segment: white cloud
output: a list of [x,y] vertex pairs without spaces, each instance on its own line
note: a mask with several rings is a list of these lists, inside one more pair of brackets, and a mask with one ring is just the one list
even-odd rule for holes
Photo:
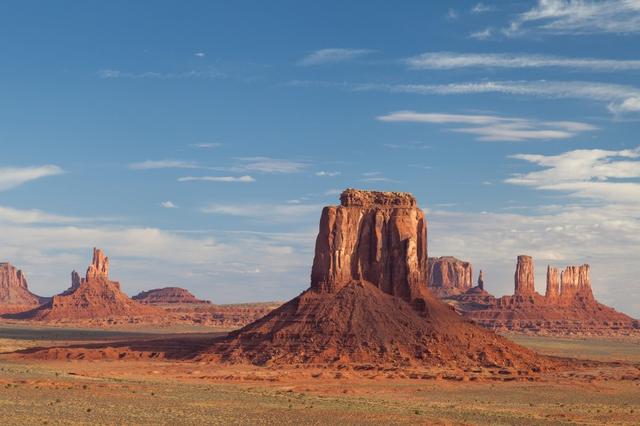
[[538,0],[537,5],[516,17],[504,31],[505,35],[512,36],[530,33],[565,34],[592,34],[601,33],[634,34],[640,32],[640,1],[636,0]]
[[177,178],[178,182],[202,181],[211,182],[234,183],[248,183],[255,182],[255,179],[251,176],[246,175],[242,176],[189,176]]
[[478,40],[486,40],[492,37],[494,32],[493,28],[489,27],[482,30],[470,33],[468,37]]
[[242,163],[231,168],[232,171],[241,172],[279,173],[295,173],[300,172],[307,168],[308,164],[303,162],[284,159],[265,157],[241,157],[236,159]]
[[312,204],[291,203],[285,204],[262,204],[258,203],[244,204],[226,204],[212,203],[201,209],[205,213],[249,218],[272,222],[287,222],[293,220],[300,220],[312,222],[316,220],[319,214],[322,209],[322,205]]
[[4,191],[12,189],[25,183],[45,177],[58,175],[64,173],[63,169],[55,165],[46,165],[42,166],[20,167],[0,167],[0,191]]
[[562,139],[570,138],[581,132],[597,130],[597,128],[587,123],[564,121],[542,121],[519,118],[490,115],[432,113],[422,113],[411,111],[400,111],[377,117],[378,120],[388,122],[410,122],[461,125],[467,125],[472,127],[456,127],[448,129],[451,131],[476,135],[478,140],[485,141],[516,141]]
[[640,208],[640,182],[636,182],[640,175],[640,147],[635,149],[614,151],[597,149],[585,150],[576,150],[550,156],[525,154],[514,155],[512,158],[526,161],[544,168],[545,169],[522,174],[516,174],[504,181],[511,184],[534,187],[539,190],[556,191],[567,193],[573,197],[589,199],[599,202],[632,204]]
[[60,224],[75,223],[88,220],[82,218],[67,216],[52,214],[36,209],[17,209],[9,207],[0,206],[0,223],[29,224]]
[[315,51],[302,59],[297,64],[307,66],[312,65],[319,65],[331,63],[345,62],[357,59],[366,56],[374,51],[367,49],[332,48],[328,48]]
[[183,161],[179,160],[147,160],[142,162],[134,163],[129,164],[128,168],[135,170],[141,170],[164,169],[192,169],[199,168],[199,166],[192,162]]
[[154,71],[138,72],[131,72],[112,69],[102,69],[97,72],[98,77],[102,79],[151,79],[162,80],[185,79],[201,79],[222,78],[226,76],[225,74],[213,68],[206,68],[208,69],[196,70],[192,70],[180,72],[158,72]]
[[202,58],[206,56],[207,55],[203,52],[198,52],[194,54],[197,57]]
[[446,17],[447,20],[452,21],[457,20],[459,16],[457,11],[455,9],[451,8],[449,9],[448,9]]
[[409,58],[406,62],[411,69],[439,69],[443,70],[461,68],[477,67],[490,68],[544,68],[553,67],[575,69],[581,69],[593,71],[619,71],[640,70],[640,60],[623,60],[588,58],[573,58],[545,55],[489,53],[430,52]]
[[160,204],[163,208],[170,209],[174,209],[178,208],[177,204],[176,206],[172,201],[165,201]]
[[337,176],[341,174],[341,172],[335,171],[319,171],[315,173],[316,176],[323,177],[333,177]]
[[408,84],[400,85],[378,84],[354,84],[346,87],[356,91],[369,91],[374,90],[395,93],[411,93],[427,95],[455,95],[493,93],[498,93],[521,96],[531,96],[554,99],[561,98],[587,99],[607,103],[607,108],[614,113],[625,113],[640,112],[640,91],[637,87],[617,84],[576,81],[551,81],[541,80],[539,81],[490,81],[455,83],[439,85]]
[[478,2],[471,10],[471,12],[476,14],[490,12],[495,10],[494,6],[487,5],[481,2]]

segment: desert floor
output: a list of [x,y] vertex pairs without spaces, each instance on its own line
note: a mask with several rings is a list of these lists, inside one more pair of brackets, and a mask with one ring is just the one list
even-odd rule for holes
[[6,353],[14,350],[35,347],[178,336],[199,331],[215,336],[216,330],[102,330],[24,327],[0,324],[0,372],[0,424],[372,424],[640,424],[640,342],[632,340],[577,339],[519,336],[509,336],[519,343],[551,355],[600,360],[609,363],[573,371],[544,375],[534,382],[522,381],[490,371],[482,372],[480,380],[470,381],[466,375],[428,374],[413,374],[397,369],[357,371],[351,368],[287,368],[240,366],[222,366],[217,364],[168,361],[90,361],[86,360],[50,361],[18,359]]

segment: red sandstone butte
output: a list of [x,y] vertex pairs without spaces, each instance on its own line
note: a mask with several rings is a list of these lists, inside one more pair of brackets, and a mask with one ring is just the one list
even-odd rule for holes
[[34,294],[29,291],[26,276],[22,271],[17,269],[8,262],[0,262],[0,313],[14,313],[32,309],[47,301],[48,298],[41,297]]
[[473,272],[471,263],[463,261],[451,256],[436,257],[429,257],[429,275],[430,279],[428,285],[430,290],[435,294],[440,297],[463,293],[472,288]]
[[307,363],[364,363],[450,367],[479,366],[504,366],[533,369],[555,365],[552,361],[465,320],[428,292],[427,223],[413,196],[407,193],[364,191],[348,189],[341,194],[341,205],[325,207],[321,217],[309,289],[261,319],[212,343],[211,347],[200,354],[200,358],[253,364]]
[[164,315],[164,310],[141,304],[132,300],[120,290],[120,283],[109,280],[109,260],[101,250],[94,248],[93,255],[93,260],[87,271],[85,278],[78,281],[78,273],[72,274],[72,285],[67,291],[55,296],[47,303],[36,309],[20,314],[19,318],[46,321],[52,321],[71,322],[79,320],[95,320],[116,317],[131,317]]

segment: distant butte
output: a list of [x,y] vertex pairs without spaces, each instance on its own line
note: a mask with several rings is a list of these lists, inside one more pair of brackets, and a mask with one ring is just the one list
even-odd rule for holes
[[516,271],[514,275],[514,295],[497,298],[485,291],[484,285],[472,288],[463,293],[450,292],[442,298],[464,316],[489,329],[499,331],[511,331],[538,334],[573,335],[625,335],[640,332],[640,322],[599,302],[594,298],[591,285],[590,268],[588,264],[577,266],[568,266],[562,271],[551,266],[547,266],[546,291],[544,296],[536,292],[534,284],[534,263],[532,257],[524,255],[517,256]]
[[164,310],[145,305],[132,300],[120,290],[120,283],[109,280],[109,260],[100,249],[93,248],[93,260],[86,273],[85,278],[79,280],[79,275],[73,271],[72,276],[72,286],[64,292],[55,296],[47,303],[35,309],[19,314],[17,318],[44,321],[51,321],[72,322],[80,320],[96,320],[117,317],[124,317],[133,318],[143,316],[163,316]]
[[179,287],[165,287],[141,292],[131,298],[141,303],[154,305],[171,304],[211,304],[211,302],[207,300],[202,300],[197,298],[187,290]]
[[32,309],[49,300],[48,298],[38,296],[32,293],[28,289],[28,285],[26,276],[23,272],[7,262],[0,262],[0,314],[20,312],[25,310]]

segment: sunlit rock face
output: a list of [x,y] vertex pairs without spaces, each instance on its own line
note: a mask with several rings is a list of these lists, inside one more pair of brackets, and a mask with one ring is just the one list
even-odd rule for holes
[[419,288],[425,288],[428,281],[427,224],[423,211],[418,208],[414,197],[407,193],[368,191],[348,189],[341,194],[341,206],[326,206],[322,212],[316,246],[311,278],[311,288],[318,291],[335,292],[352,281],[366,281],[372,283],[384,292],[410,301],[420,294]]

